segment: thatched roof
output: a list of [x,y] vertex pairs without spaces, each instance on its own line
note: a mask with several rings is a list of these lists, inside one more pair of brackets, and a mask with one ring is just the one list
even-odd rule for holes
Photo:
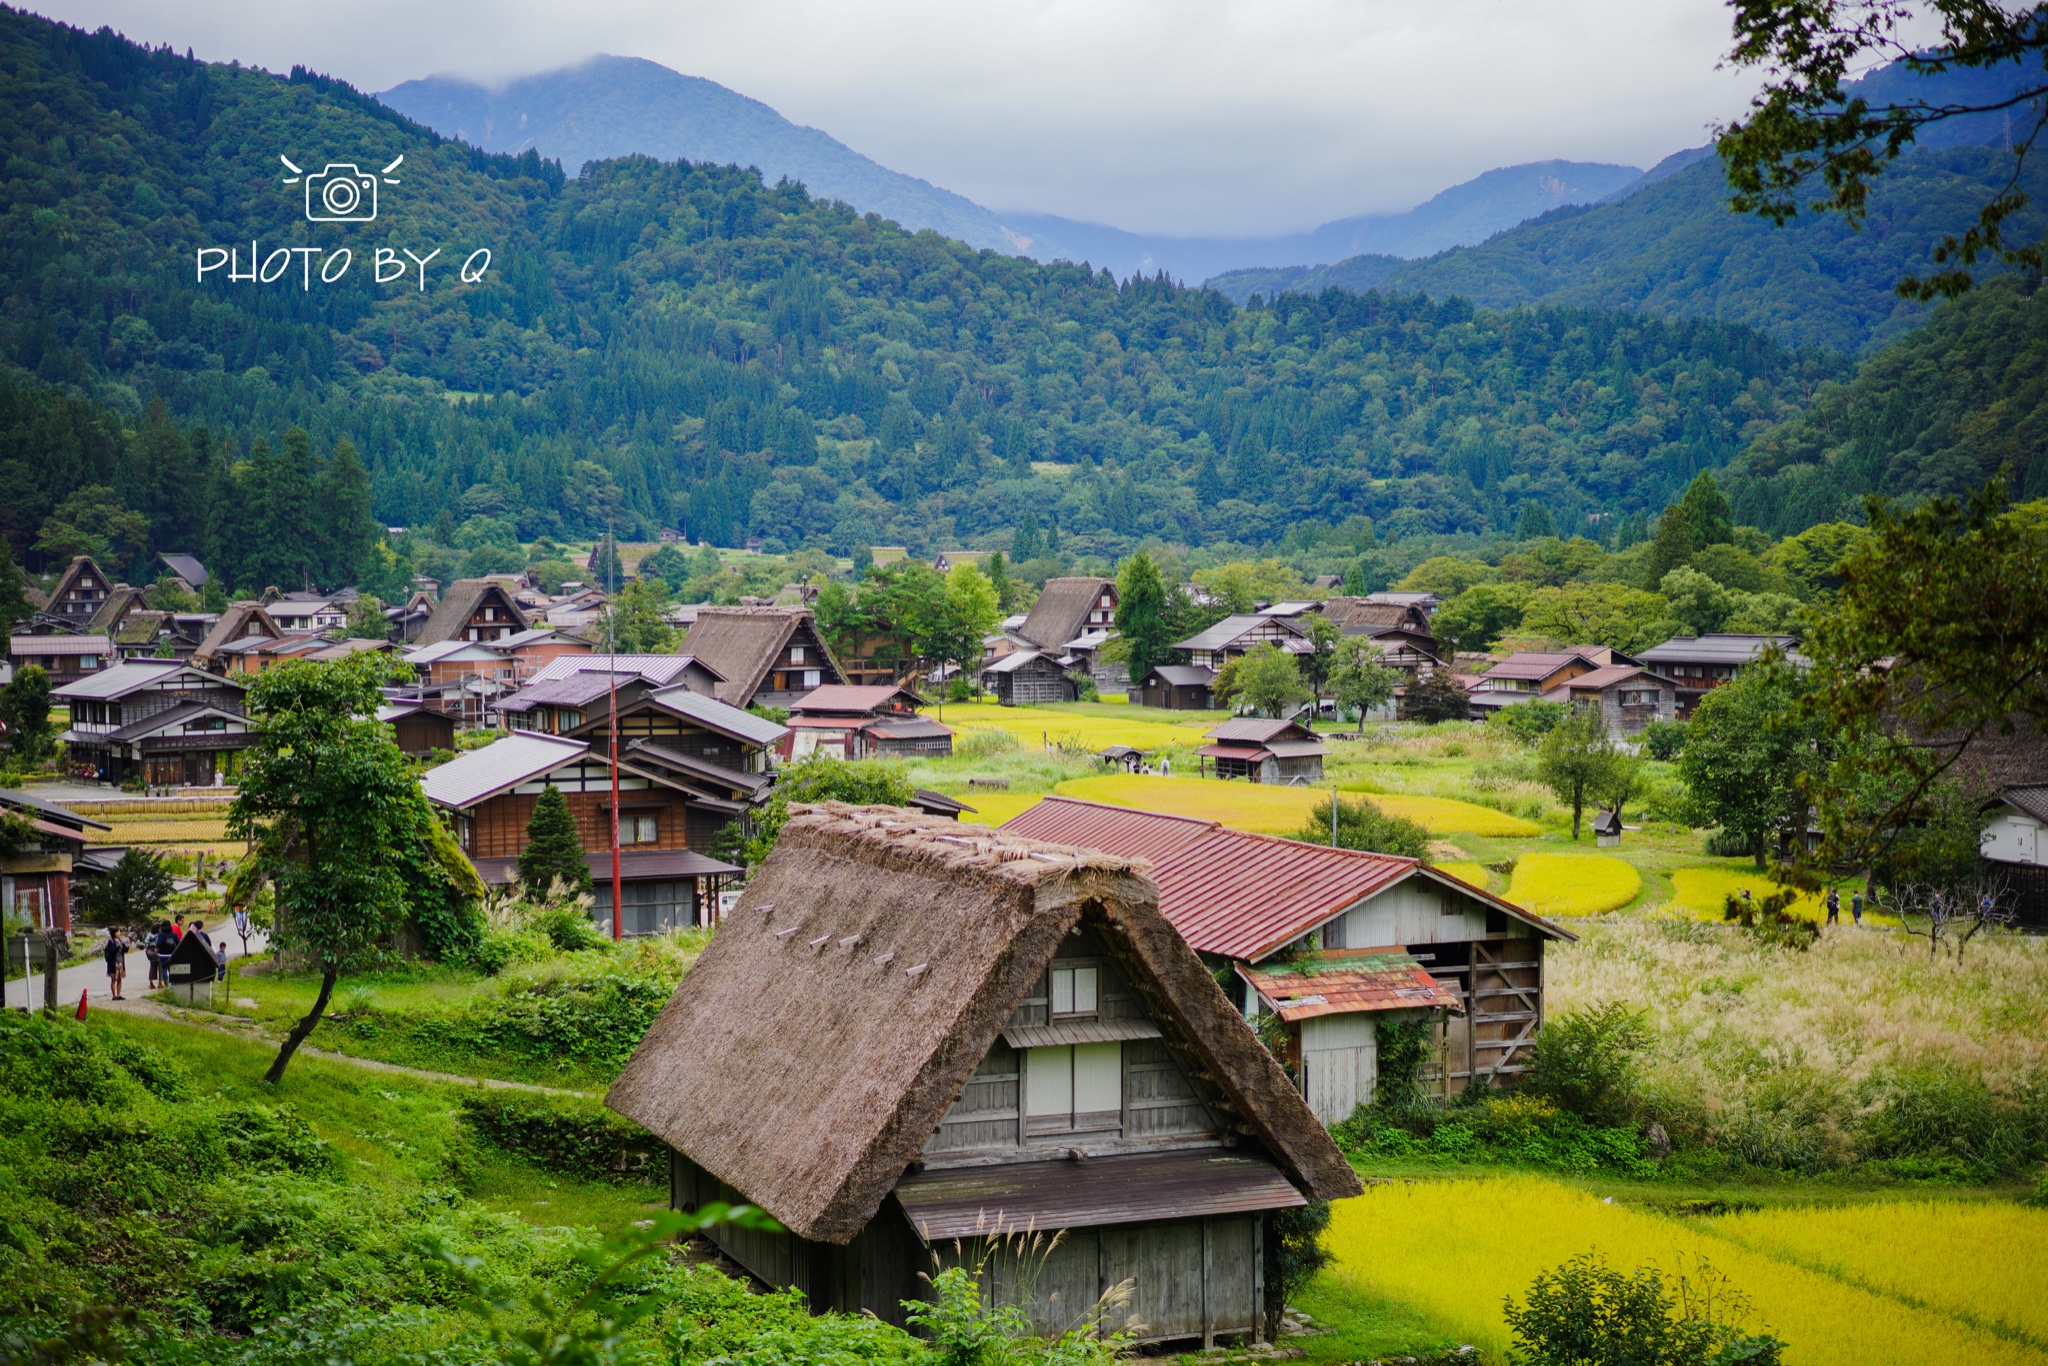
[[[751,702],[767,674],[799,629],[814,618],[810,608],[785,606],[701,607],[681,647],[723,676],[714,693],[718,700],[743,708]],[[817,643],[833,681],[842,681],[845,674],[825,649],[821,636]]]
[[1096,577],[1055,577],[1047,580],[1043,590],[1019,630],[1020,634],[1043,649],[1058,651],[1088,629],[1090,613],[1096,609],[1103,591],[1114,586],[1111,579]]
[[425,645],[460,638],[486,597],[494,595],[497,603],[510,613],[508,620],[517,632],[531,629],[531,620],[517,602],[505,583],[490,579],[458,579],[448,588],[413,641],[414,645]]
[[1329,1199],[1358,1192],[1357,1178],[1308,1108],[1196,956],[1158,911],[1156,889],[1142,862],[985,832],[895,808],[855,808],[835,803],[797,809],[772,854],[641,1043],[606,1100],[807,1239],[845,1244],[867,1224],[926,1142],[1070,930],[1085,918],[1112,947],[1167,1037],[1208,1083],[1235,1133],[1264,1147],[1292,1180],[1310,1195]]
[[203,665],[208,664],[223,646],[247,636],[254,635],[274,640],[282,638],[282,633],[259,602],[251,600],[241,600],[229,604],[195,651],[194,662]]

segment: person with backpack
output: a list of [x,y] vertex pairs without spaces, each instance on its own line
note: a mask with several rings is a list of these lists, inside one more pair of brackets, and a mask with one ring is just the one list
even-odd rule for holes
[[1826,906],[1826,925],[1835,926],[1839,924],[1840,900],[1838,889],[1831,887],[1827,893],[1825,902]]
[[169,964],[179,942],[179,937],[170,921],[160,921],[153,941],[157,986],[166,988],[169,984],[167,972]]
[[1864,906],[1864,900],[1863,893],[1859,890],[1852,893],[1851,906],[1852,917],[1855,927],[1860,928]]
[[123,993],[126,959],[132,947],[119,927],[111,927],[108,932],[108,938],[103,950],[109,980],[110,998],[117,1001],[124,999]]

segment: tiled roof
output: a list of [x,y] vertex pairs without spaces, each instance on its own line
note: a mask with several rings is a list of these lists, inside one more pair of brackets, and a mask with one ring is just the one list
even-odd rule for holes
[[1657,683],[1674,686],[1674,682],[1639,666],[1619,665],[1608,665],[1569,680],[1564,686],[1574,690],[1585,689],[1604,690],[1640,676]]
[[9,654],[15,658],[46,656],[72,656],[105,654],[110,652],[111,644],[109,637],[102,635],[32,635],[10,637]]

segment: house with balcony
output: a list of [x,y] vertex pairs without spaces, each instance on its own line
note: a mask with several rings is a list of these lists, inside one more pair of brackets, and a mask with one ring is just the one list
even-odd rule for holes
[[778,606],[702,607],[683,642],[683,652],[703,662],[722,678],[715,691],[718,699],[739,708],[761,705],[785,708],[820,686],[847,683],[846,677],[818,631],[813,611],[807,607]]
[[54,690],[52,696],[69,709],[70,725],[60,738],[67,744],[72,762],[91,765],[97,780],[117,784],[136,776],[151,787],[219,785],[232,777],[242,752],[256,738],[244,711],[242,687],[230,680],[176,660],[132,660]]
[[1673,681],[1676,689],[1676,708],[1678,720],[1689,719],[1698,702],[1710,691],[1729,682],[1744,668],[1771,649],[1783,651],[1797,663],[1795,638],[1788,635],[1721,633],[1692,637],[1676,637],[1641,652],[1637,661]]

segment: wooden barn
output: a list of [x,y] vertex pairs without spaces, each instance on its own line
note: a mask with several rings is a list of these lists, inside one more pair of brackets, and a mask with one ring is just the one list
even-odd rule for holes
[[1358,1178],[1205,967],[1163,917],[1142,862],[968,829],[900,809],[802,807],[704,955],[684,978],[606,1099],[670,1145],[672,1202],[679,1208],[739,1199],[765,1208],[787,1231],[717,1230],[719,1247],[764,1282],[801,1289],[814,1307],[905,1322],[901,1302],[929,1294],[920,1272],[980,1255],[979,1239],[1006,1229],[1065,1233],[1031,1276],[998,1259],[984,1293],[1025,1308],[1036,1331],[1052,1335],[1083,1321],[1105,1291],[1132,1280],[1130,1318],[1145,1341],[1256,1340],[1266,1317],[1263,1250],[1273,1211],[1359,1192]]
[[1430,1079],[1443,1094],[1512,1080],[1528,1068],[1544,1013],[1546,945],[1573,937],[1559,925],[1416,860],[1229,830],[1214,821],[1162,815],[1053,795],[1005,823],[1003,831],[1069,848],[1087,848],[1150,861],[1164,915],[1206,962],[1233,974],[1233,999],[1249,1016],[1272,1011],[1285,1025],[1290,1072],[1314,1112],[1327,1123],[1340,1122],[1375,1094],[1379,1021],[1427,1016],[1436,1027],[1437,1054]]
[[1162,664],[1151,669],[1137,684],[1137,699],[1141,705],[1167,709],[1194,710],[1208,710],[1214,707],[1212,692],[1215,671],[1205,666]]
[[455,722],[453,717],[417,702],[394,702],[378,709],[375,718],[393,726],[396,742],[402,752],[419,758],[440,751],[452,753],[455,749]]
[[1218,778],[1244,778],[1254,783],[1289,785],[1320,783],[1323,773],[1323,761],[1329,751],[1307,726],[1295,721],[1245,717],[1230,721],[1205,734],[1211,743],[1197,750],[1206,762],[1213,762]]
[[983,688],[994,694],[1002,705],[1048,702],[1075,701],[1079,694],[1078,686],[1065,668],[1048,652],[1032,649],[1012,651],[982,669]]

